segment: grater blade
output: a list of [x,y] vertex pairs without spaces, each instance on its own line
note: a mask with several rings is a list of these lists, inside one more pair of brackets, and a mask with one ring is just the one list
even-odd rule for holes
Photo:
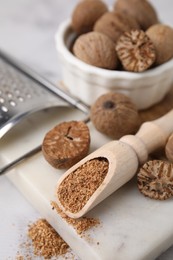
[[28,115],[37,111],[51,107],[56,106],[71,105],[76,107],[82,111],[88,114],[89,110],[88,106],[83,103],[79,100],[72,97],[66,93],[56,86],[51,83],[28,68],[24,65],[16,61],[7,55],[0,51],[0,138],[8,132],[12,127],[18,123]]

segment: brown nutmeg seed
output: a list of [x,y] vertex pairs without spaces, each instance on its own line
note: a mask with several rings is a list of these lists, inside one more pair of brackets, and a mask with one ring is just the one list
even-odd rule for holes
[[60,169],[65,168],[69,168],[80,160],[87,155],[89,149],[90,139],[90,135],[88,127],[84,122],[80,121],[72,121],[68,122],[64,122],[56,126],[45,135],[42,145],[42,151],[45,158],[54,168],[58,168]]
[[77,32],[79,34],[85,33],[91,31],[95,22],[96,22],[98,18],[102,16],[108,9],[105,3],[100,0],[82,0],[84,1],[80,1],[78,5],[75,8],[72,15],[72,27],[76,33]]
[[146,33],[141,30],[131,30],[133,31],[123,33],[117,42],[116,46],[116,50],[119,58],[125,70],[135,72],[141,72],[146,70],[151,67],[154,63],[156,58],[156,51],[154,46],[152,42],[148,36],[147,37]]
[[153,43],[155,47],[156,51],[156,59],[155,63],[156,65],[160,65],[173,58],[173,28],[172,28],[169,26],[161,24],[157,24],[152,26],[146,31],[146,33]]
[[113,41],[108,37],[105,35],[101,33],[95,32],[90,32],[88,33],[80,36],[75,42],[73,48],[73,52],[76,57],[88,64],[98,67],[106,69],[114,69],[116,68],[118,63],[115,49],[115,45]]
[[144,164],[140,169],[138,175],[137,173],[138,188],[141,193],[147,197],[158,200],[165,200],[173,196],[173,165],[170,163],[165,161],[159,160],[152,160],[154,161],[149,161]]
[[107,12],[98,19],[94,26],[94,31],[102,33],[106,35],[112,39],[115,43],[123,32],[128,31],[132,29],[140,29],[138,24],[134,18],[130,16],[122,14],[123,13],[117,12]]
[[169,138],[166,144],[165,148],[165,152],[167,159],[171,162],[173,162],[173,133]]
[[116,0],[114,8],[114,10],[127,14],[134,17],[140,26],[142,30],[146,30],[151,26],[159,22],[158,19],[157,14],[154,8],[151,4],[151,3],[146,0]]
[[132,102],[130,98],[122,94],[113,92],[110,92],[99,97],[93,105],[92,104],[91,111],[91,120],[98,131],[99,131],[115,139],[118,139],[124,135],[129,134],[135,133],[136,132],[139,125],[139,117],[138,112],[136,107]]

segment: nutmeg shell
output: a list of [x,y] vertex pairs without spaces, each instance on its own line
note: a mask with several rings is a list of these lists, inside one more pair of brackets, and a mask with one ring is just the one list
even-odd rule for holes
[[117,67],[118,63],[117,55],[115,49],[115,45],[113,41],[107,36],[101,33],[95,32],[89,32],[78,37],[74,44],[73,48],[73,52],[75,56],[81,60],[86,63],[100,68],[109,69],[114,69]]
[[114,10],[128,14],[134,17],[140,26],[142,30],[146,30],[151,26],[159,22],[158,19],[156,10],[154,8],[149,1],[145,0],[118,0],[115,2],[114,9]]
[[156,51],[156,58],[155,65],[160,65],[173,58],[173,28],[172,28],[169,26],[162,24],[158,24],[151,26],[146,32],[146,33],[153,43],[155,47]]
[[136,107],[133,103],[130,98],[120,93],[110,92],[108,93],[103,95],[99,97],[96,101],[91,107],[91,120],[97,130],[104,134],[105,134],[114,139],[118,139],[124,135],[129,134],[134,134],[137,130],[139,126],[139,117],[138,112]]
[[139,26],[135,19],[131,16],[127,15],[122,14],[124,13],[116,12],[107,12],[98,19],[94,26],[94,31],[103,33],[104,34],[111,38],[115,43],[123,32],[128,31],[132,29],[139,29]]
[[72,14],[72,27],[76,33],[77,32],[79,34],[85,33],[91,31],[95,22],[96,22],[98,18],[102,16],[104,13],[108,11],[108,9],[106,5],[103,1],[99,0],[83,0],[82,2],[81,0],[75,8]]

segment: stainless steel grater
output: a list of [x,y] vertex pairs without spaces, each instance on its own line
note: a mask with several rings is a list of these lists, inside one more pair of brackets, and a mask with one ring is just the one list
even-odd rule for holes
[[0,139],[9,130],[15,125],[28,115],[37,111],[50,107],[70,104],[70,105],[74,106],[79,109],[85,113],[88,113],[89,109],[87,105],[75,98],[66,93],[56,86],[51,83],[28,68],[24,65],[16,61],[12,58],[0,51]]

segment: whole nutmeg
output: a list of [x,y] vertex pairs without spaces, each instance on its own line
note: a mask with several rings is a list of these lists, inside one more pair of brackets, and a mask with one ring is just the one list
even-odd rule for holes
[[158,24],[151,26],[146,32],[146,33],[153,43],[155,47],[156,51],[156,59],[155,63],[156,65],[160,65],[173,58],[173,28],[163,24]]
[[173,133],[169,138],[166,144],[165,148],[165,152],[167,159],[171,162],[173,162]]
[[108,9],[105,3],[100,0],[84,0],[80,2],[79,3],[75,8],[72,15],[72,26],[74,30],[75,31],[79,34],[85,33],[91,31],[95,22],[96,22],[98,18],[102,16],[104,13],[108,11]]
[[115,2],[114,9],[114,10],[128,14],[134,17],[140,26],[142,30],[146,30],[151,26],[154,24],[158,23],[158,19],[157,14],[153,6],[146,0],[118,0]]
[[118,139],[124,135],[129,134],[135,133],[139,125],[139,117],[138,112],[136,107],[132,102],[130,98],[122,94],[113,92],[109,92],[109,93],[103,95],[99,97],[96,101],[91,107],[91,120],[98,131],[99,131],[109,136],[114,139]]
[[139,29],[139,26],[135,19],[131,16],[122,14],[123,13],[117,12],[107,12],[98,19],[94,26],[94,31],[100,32],[108,36],[115,42],[117,41],[120,36],[123,32],[128,31],[132,29]]
[[76,57],[88,64],[98,67],[106,69],[114,69],[116,68],[118,63],[117,56],[115,49],[115,45],[113,41],[110,38],[103,34],[96,32],[89,32],[89,33],[81,35],[82,36],[78,37],[74,44],[73,48],[73,52]]

